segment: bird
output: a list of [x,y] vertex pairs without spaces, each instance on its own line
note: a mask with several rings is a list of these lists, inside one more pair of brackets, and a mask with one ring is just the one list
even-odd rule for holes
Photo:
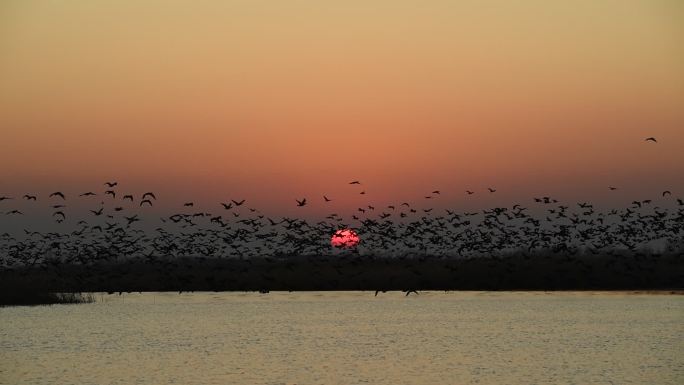
[[141,208],[145,202],[146,203],[150,205],[148,206],[150,206],[154,205],[152,204],[151,200],[147,199],[143,199],[140,203]]
[[613,191],[618,189],[615,187],[609,186],[609,188],[612,192]]
[[489,192],[492,193],[496,192],[496,190],[490,187],[489,189],[488,187]]
[[194,206],[193,202],[186,202],[185,204],[184,202],[184,207],[192,207]]
[[27,194],[22,197],[27,200],[31,200],[36,201],[38,197],[30,195]]
[[667,190],[663,192],[662,195],[663,197],[667,195],[671,195],[671,192],[668,190]]
[[92,192],[86,192],[79,195],[79,196],[83,197],[84,196],[95,196],[96,194]]
[[124,200],[128,199],[132,202],[134,199],[132,195],[124,195],[122,200]]
[[225,208],[223,209],[227,210],[231,209],[233,204],[231,203],[221,203],[221,205]]
[[471,195],[475,193],[472,191],[466,190],[466,193],[469,195]]
[[651,141],[655,143],[657,143],[657,142],[656,138],[652,137],[649,137],[644,140],[646,141]]
[[150,192],[147,192],[143,194],[142,197],[143,200],[147,198],[145,197],[149,197],[148,196],[154,199],[155,200],[157,199],[154,193]]
[[243,199],[240,201],[231,200],[232,203],[236,206],[240,206],[244,204],[245,203],[245,199]]
[[108,189],[105,193],[105,195],[111,195],[113,199],[116,195],[115,191],[109,190]]
[[108,186],[110,188],[112,188],[118,185],[118,183],[116,182],[105,182],[104,184]]
[[51,194],[50,193],[49,197],[60,197],[64,200],[65,199],[65,195],[61,192],[55,192]]
[[306,198],[304,198],[301,201],[296,199],[295,199],[297,203],[298,208],[299,207],[302,207],[306,205]]
[[24,214],[20,211],[15,209],[16,210],[12,210],[5,213],[6,215],[10,215],[17,214],[22,215]]
[[362,191],[358,194],[363,195],[367,194],[366,193],[365,191]]
[[1,196],[3,197],[0,197],[0,201],[9,200],[13,199],[15,198],[5,196]]
[[323,197],[325,202],[329,202],[332,200],[328,198],[328,197],[324,195]]
[[433,195],[434,194],[440,195],[440,191],[438,190],[432,191]]
[[103,213],[103,208],[100,208],[100,209],[96,211],[94,210],[90,210],[94,215],[99,216]]
[[360,185],[361,183],[360,181],[356,180],[353,181],[348,184],[353,185]]

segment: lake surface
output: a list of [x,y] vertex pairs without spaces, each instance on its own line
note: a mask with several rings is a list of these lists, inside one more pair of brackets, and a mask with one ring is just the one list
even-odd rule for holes
[[617,293],[589,293],[425,292],[407,297],[402,293],[345,292],[273,293],[268,294],[248,293],[156,293],[113,295],[96,294],[97,304],[0,308],[0,384],[379,384],[684,384],[684,296]]

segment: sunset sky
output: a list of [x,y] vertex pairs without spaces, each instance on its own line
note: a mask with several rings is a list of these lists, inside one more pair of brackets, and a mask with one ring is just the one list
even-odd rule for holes
[[[122,192],[158,191],[169,203],[247,198],[252,205],[273,213],[319,213],[349,209],[364,202],[391,202],[420,199],[434,189],[442,190],[438,206],[467,207],[506,204],[545,194],[563,199],[605,202],[657,198],[664,189],[684,197],[684,2],[675,0],[483,1],[251,1],[5,1],[0,6],[0,195],[46,194],[56,190],[75,193],[102,188],[103,181],[118,180]],[[307,197],[311,204],[299,210],[294,200]],[[322,201],[323,193],[334,200],[326,207]],[[356,179],[363,181],[361,187],[347,184]],[[497,188],[496,195],[485,192],[489,186]],[[643,141],[653,135],[659,143]],[[477,193],[466,197],[466,188]]]

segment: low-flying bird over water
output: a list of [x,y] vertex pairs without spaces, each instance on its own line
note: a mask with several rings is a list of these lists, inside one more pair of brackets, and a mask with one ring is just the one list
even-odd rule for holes
[[108,186],[110,188],[112,188],[118,185],[118,183],[116,182],[105,182],[104,184]]
[[108,191],[105,191],[105,195],[111,195],[113,199],[114,197],[115,199],[116,195],[115,191],[110,190],[106,190]]
[[124,200],[129,199],[132,203],[134,199],[132,195],[124,195],[122,200]]
[[186,202],[185,204],[184,202],[184,207],[193,207],[194,205],[194,203],[192,202]]
[[662,196],[665,197],[667,195],[671,195],[671,191],[667,190],[665,191],[663,191]]
[[295,199],[297,203],[298,208],[299,207],[301,207],[305,206],[307,201],[306,198],[303,198],[301,201],[296,199]]
[[61,197],[64,201],[65,199],[65,195],[61,192],[54,192],[48,196],[51,197]]
[[245,203],[245,199],[243,199],[240,201],[231,200],[232,203],[236,206],[240,206],[244,204]]
[[143,199],[140,203],[139,205],[142,207],[145,203],[149,204],[149,206],[152,206],[153,205],[151,200],[147,199]]
[[644,140],[646,141],[651,141],[655,143],[657,143],[657,142],[656,138],[652,137],[649,137]]

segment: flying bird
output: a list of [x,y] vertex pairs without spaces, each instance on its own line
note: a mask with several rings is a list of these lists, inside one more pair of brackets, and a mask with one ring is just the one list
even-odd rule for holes
[[49,197],[61,197],[64,201],[65,197],[64,194],[61,192],[55,192],[51,194],[50,193]]
[[295,199],[297,203],[298,208],[299,207],[302,207],[306,205],[306,198],[304,198],[301,201],[296,199]]
[[652,137],[649,137],[644,140],[646,141],[651,141],[655,143],[657,143],[657,142],[656,138]]
[[118,183],[116,182],[105,182],[104,184],[108,186],[110,188],[112,188],[118,185]]
[[95,196],[96,194],[92,192],[86,192],[79,195],[79,196],[83,197],[84,196]]
[[221,205],[225,208],[223,209],[227,210],[231,209],[233,204],[231,203],[221,203]]
[[496,189],[494,189],[490,187],[489,189],[488,187],[489,192],[492,193],[496,192]]
[[618,189],[615,187],[609,186],[609,188],[612,192],[613,191]]
[[668,190],[667,190],[663,192],[662,195],[663,197],[667,195],[671,195],[671,192]]
[[471,195],[475,193],[472,191],[466,190],[466,193],[469,195]]
[[36,201],[38,197],[30,195],[27,194],[22,197],[27,200],[31,200]]
[[184,203],[184,207],[192,207],[194,206],[193,202],[186,202],[188,203]]
[[323,197],[325,202],[329,202],[332,200],[328,198],[328,197],[324,195]]
[[145,192],[147,193],[143,194],[142,198],[143,200],[147,198],[145,197],[149,197],[148,196],[154,199],[155,200],[157,199],[155,195],[151,192]]
[[357,180],[351,182],[348,184],[353,185],[355,184],[360,185],[361,183],[361,182]]
[[132,195],[124,195],[122,200],[124,200],[128,199],[132,202],[134,199]]
[[240,206],[244,204],[245,203],[245,199],[244,199],[240,201],[231,200],[234,205],[236,206]]
[[153,205],[151,201],[152,200],[146,199],[145,199],[140,202],[140,206],[142,207],[144,203],[148,203],[150,207],[151,206]]
[[105,195],[111,195],[113,199],[114,197],[115,199],[116,193],[114,191],[110,190],[109,190],[105,192]]

